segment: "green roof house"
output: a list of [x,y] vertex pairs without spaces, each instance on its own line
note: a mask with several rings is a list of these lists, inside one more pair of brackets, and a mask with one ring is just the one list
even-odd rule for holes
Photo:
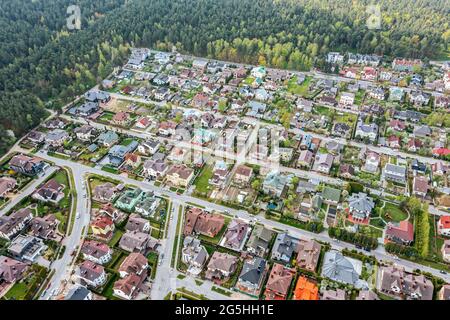
[[322,192],[322,197],[325,203],[336,205],[339,203],[341,192],[340,190],[329,187],[325,187],[323,191]]
[[142,200],[145,195],[145,194],[141,189],[137,188],[133,190],[128,190],[123,193],[117,200],[115,203],[115,207],[127,212],[133,212],[137,204]]

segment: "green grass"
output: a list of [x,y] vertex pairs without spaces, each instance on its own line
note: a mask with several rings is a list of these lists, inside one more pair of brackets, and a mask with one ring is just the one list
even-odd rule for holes
[[194,184],[196,187],[196,191],[200,193],[206,193],[208,192],[209,184],[209,179],[212,178],[213,174],[212,169],[210,166],[205,166],[194,182]]
[[120,171],[115,168],[111,167],[107,165],[104,166],[100,169],[103,170],[103,171],[115,174],[118,174],[119,172]]
[[119,230],[115,230],[115,232],[113,236],[109,242],[108,244],[110,247],[114,247],[120,240],[123,234],[123,231]]
[[28,286],[25,283],[21,282],[13,285],[13,287],[9,290],[5,296],[5,298],[9,299],[20,300],[25,300],[28,290]]
[[232,293],[228,291],[218,287],[214,286],[212,286],[211,290],[219,293],[228,297],[230,297]]
[[305,97],[309,95],[309,85],[311,81],[312,77],[306,77],[304,82],[299,85],[297,82],[298,77],[294,76],[288,81],[288,85],[287,88],[288,92]]
[[181,280],[185,279],[186,277],[186,276],[182,274],[178,274],[180,275],[177,275],[177,278]]
[[408,214],[402,210],[396,205],[388,202],[386,202],[385,206],[383,209],[382,217],[387,221],[399,222],[406,219],[408,216]]
[[323,115],[329,118],[333,117],[333,116],[335,112],[333,109],[323,106],[314,106],[314,107],[313,111],[318,114]]

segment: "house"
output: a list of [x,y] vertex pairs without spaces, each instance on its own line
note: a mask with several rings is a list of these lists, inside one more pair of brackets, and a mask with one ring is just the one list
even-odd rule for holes
[[325,186],[321,194],[322,197],[324,202],[328,204],[336,206],[339,202],[340,201],[341,191],[338,189],[333,188],[326,186]]
[[389,128],[393,130],[401,132],[405,130],[406,129],[406,125],[403,121],[395,119],[391,119],[389,123]]
[[136,149],[138,145],[138,141],[132,140],[129,144],[125,145],[114,145],[108,152],[108,156],[109,164],[115,167],[119,167],[125,160],[125,157]]
[[0,237],[5,239],[10,240],[24,229],[33,218],[33,212],[28,208],[24,208],[13,212],[10,216],[0,216]]
[[179,147],[174,147],[171,151],[169,155],[167,157],[168,160],[175,162],[181,163],[185,161],[189,154],[189,152],[187,149]]
[[123,193],[121,195],[116,201],[114,205],[118,208],[127,212],[133,212],[137,203],[143,198],[144,194],[143,190],[139,188],[134,188],[136,189],[129,189],[127,190]]
[[431,96],[427,93],[419,91],[410,91],[409,94],[409,100],[415,105],[421,106],[426,105],[428,105]]
[[64,192],[65,186],[61,184],[54,179],[51,179],[48,181],[35,192],[33,193],[32,198],[43,202],[49,202],[55,204],[59,203],[65,196]]
[[360,287],[360,283],[359,276],[361,272],[362,267],[361,262],[354,259],[343,256],[342,253],[336,250],[332,250],[325,253],[322,269],[321,275],[332,280],[340,283],[347,284],[357,287]]
[[260,257],[264,257],[268,253],[269,249],[269,245],[272,239],[275,234],[275,232],[268,229],[263,226],[259,225],[255,225],[248,241],[246,245],[247,248],[247,252]]
[[143,116],[145,117],[141,117],[136,123],[135,126],[140,129],[145,129],[149,127],[152,121],[148,116]]
[[132,213],[130,216],[125,227],[125,230],[131,232],[135,231],[144,232],[149,232],[151,228],[150,226],[150,222],[146,219],[142,218],[137,214]]
[[416,123],[422,120],[426,115],[422,113],[412,110],[396,110],[393,115],[393,116],[395,119],[399,119],[405,121]]
[[99,287],[106,283],[107,279],[107,276],[103,266],[97,264],[89,260],[85,260],[78,268],[76,273],[77,277],[89,286],[94,288]]
[[431,165],[431,170],[434,176],[435,175],[441,175],[441,176],[447,173],[448,169],[449,168],[440,161],[437,162]]
[[338,52],[330,52],[327,54],[327,58],[326,61],[331,64],[342,64],[344,60],[344,56],[342,55]]
[[353,179],[355,176],[355,170],[353,166],[349,164],[341,164],[339,168],[339,175],[342,177],[346,179]]
[[102,133],[101,133],[98,138],[97,142],[105,147],[107,147],[109,148],[116,144],[119,140],[119,136],[113,131],[107,131]]
[[300,276],[302,277],[299,277],[294,290],[294,300],[303,300],[310,301],[319,300],[319,289],[316,283],[313,282],[304,276]]
[[131,169],[135,169],[139,167],[141,163],[141,156],[135,153],[128,153],[125,155],[124,162],[124,166],[127,166],[133,168]]
[[164,176],[167,172],[169,167],[169,165],[161,161],[147,160],[144,162],[143,169],[143,174],[147,176],[152,178],[157,179]]
[[93,296],[92,292],[85,287],[80,285],[78,285],[69,290],[69,291],[65,297],[64,300],[80,301],[89,300],[93,300]]
[[450,284],[444,284],[438,294],[439,301],[440,300],[450,300]]
[[389,90],[389,99],[392,101],[402,101],[404,96],[404,91],[402,88],[396,87],[390,87]]
[[415,173],[425,173],[427,169],[427,165],[426,167],[425,163],[421,162],[414,158],[411,164],[411,168],[414,172]]
[[419,126],[415,126],[414,129],[413,134],[418,137],[422,137],[424,138],[430,136],[432,132],[430,128],[426,125],[421,125]]
[[150,234],[137,231],[129,232],[128,230],[122,237],[119,243],[119,247],[124,250],[130,252],[138,252],[145,253],[149,245],[151,239],[150,238]]
[[215,251],[212,256],[207,266],[206,275],[205,273],[205,278],[209,280],[225,280],[229,278],[236,270],[238,261],[238,257],[230,254],[221,252]]
[[162,88],[158,88],[154,94],[154,98],[159,101],[170,100],[171,92],[169,88],[165,87],[160,87]]
[[35,144],[39,144],[43,142],[45,139],[45,133],[38,131],[31,131],[27,136],[27,140]]
[[362,169],[367,172],[372,173],[377,173],[380,161],[380,155],[377,153],[373,151],[368,151],[366,154],[365,164],[364,165]]
[[112,123],[119,126],[125,126],[129,123],[131,119],[129,114],[121,111],[121,112],[116,113],[111,120]]
[[353,222],[360,223],[368,223],[371,213],[375,206],[373,199],[363,192],[354,193],[350,196],[348,200],[349,204],[349,213]]
[[254,67],[251,71],[251,76],[255,78],[263,78],[265,77],[267,72],[266,73],[266,68],[263,66],[256,66],[258,67]]
[[406,167],[389,163],[386,163],[383,172],[384,179],[387,181],[390,181],[401,184],[405,184],[406,182],[406,171],[407,171]]
[[13,171],[29,176],[34,176],[42,172],[46,164],[40,159],[36,157],[31,157],[21,154],[14,156],[9,162],[9,166]]
[[111,98],[110,94],[104,91],[94,90],[89,90],[84,96],[86,101],[91,102],[100,103],[104,103],[108,102]]
[[173,121],[164,121],[159,124],[159,128],[158,131],[160,135],[168,137],[168,136],[175,135],[176,131],[177,123]]
[[450,240],[445,240],[442,246],[441,251],[443,260],[447,262],[450,262]]
[[88,117],[94,114],[100,110],[98,103],[92,102],[88,102],[79,106],[71,108],[68,112],[72,115],[75,116]]
[[376,69],[372,67],[364,67],[362,72],[361,77],[364,80],[371,81],[375,81],[377,78],[378,74],[377,69]]
[[288,291],[291,285],[291,283],[295,274],[295,269],[291,269],[277,263],[274,263],[268,279],[266,285],[264,295],[266,300],[286,300],[287,298]]
[[187,188],[191,182],[194,176],[194,170],[182,164],[175,164],[170,167],[167,172],[166,177],[166,181],[174,186],[183,187]]
[[27,264],[11,258],[1,255],[0,258],[0,282],[4,282],[12,284],[22,279],[28,269],[28,265]]
[[[135,211],[145,217],[149,217],[152,216],[157,219],[160,218],[155,216],[156,210],[158,207],[160,203],[160,199],[156,197],[152,191],[147,191],[149,192],[144,192],[144,193],[135,206]],[[161,215],[165,213],[163,209],[162,211],[159,212],[160,214]]]
[[343,137],[347,136],[351,129],[351,128],[347,123],[337,122],[333,127],[333,132],[332,130],[333,135],[338,136],[343,136]]
[[360,119],[359,119],[357,124],[355,133],[355,137],[361,139],[367,139],[372,142],[376,141],[376,140],[378,136],[378,132],[379,126],[375,123],[366,124]]
[[408,221],[404,220],[397,225],[391,224],[393,223],[388,223],[385,233],[386,240],[390,241],[404,245],[408,245],[412,243],[414,239],[414,227],[412,223]]
[[121,278],[124,278],[131,274],[141,275],[141,274],[145,273],[148,268],[149,264],[148,265],[148,260],[145,256],[140,253],[135,253],[133,252],[128,255],[123,261],[119,267],[118,271]]
[[246,113],[246,116],[258,118],[262,118],[262,117],[266,111],[267,107],[268,106],[264,103],[259,102],[254,100],[250,100],[252,101],[248,102],[248,106],[250,110]]
[[191,207],[186,213],[184,231],[184,235],[187,236],[193,234],[201,234],[210,237],[214,237],[221,231],[225,224],[225,220],[223,216],[218,214],[211,214],[201,209],[196,207]]
[[421,68],[423,65],[422,61],[418,59],[410,60],[402,58],[396,58],[392,63],[392,68],[394,71],[405,72],[403,71],[411,72],[416,68]]
[[424,276],[405,272],[404,268],[396,265],[392,266],[381,267],[379,280],[377,286],[378,291],[398,299],[415,300],[433,300],[433,295],[434,287],[431,281]]
[[[437,96],[439,97],[435,97],[435,99],[434,104],[436,108],[443,108],[445,109],[450,107],[450,97],[444,96]],[[450,85],[450,80],[449,82],[449,87]]]
[[429,187],[428,180],[426,177],[422,176],[415,176],[413,180],[413,194],[414,194],[420,197],[425,197],[428,191]]
[[12,240],[8,247],[8,251],[12,257],[16,258],[22,261],[28,261],[32,263],[36,261],[47,248],[42,239],[33,236],[20,234]]
[[300,240],[297,247],[298,253],[296,261],[298,266],[301,268],[311,272],[315,272],[316,271],[322,247],[317,241],[313,240]]
[[295,252],[297,252],[297,248],[299,240],[290,236],[286,232],[278,234],[272,249],[271,257],[273,261],[274,260],[281,261],[285,263],[289,263]]
[[387,141],[387,145],[391,148],[400,148],[401,146],[401,141],[400,137],[393,135],[392,135],[388,137]]
[[56,239],[56,228],[58,224],[58,220],[56,218],[54,214],[48,214],[43,217],[35,217],[31,220],[30,225],[30,234],[34,236],[45,240],[52,239]]
[[132,273],[125,277],[118,280],[114,283],[113,290],[114,295],[122,299],[130,300],[136,297],[139,292],[141,285],[146,276],[141,276],[141,277],[137,275]]
[[442,147],[437,147],[439,148],[434,148],[432,151],[433,155],[437,157],[444,157],[450,154],[450,149],[449,149]]
[[329,173],[333,164],[334,158],[331,154],[325,153],[320,153],[320,152],[316,154],[315,159],[312,170],[318,172],[326,174],[330,174]]
[[116,186],[109,182],[105,182],[107,183],[96,185],[93,191],[93,199],[96,201],[104,203],[110,202],[115,198],[116,194]]
[[87,125],[83,125],[74,129],[74,132],[79,140],[85,141],[89,141],[95,136],[96,130],[95,128],[91,126],[86,124]]
[[208,105],[209,101],[209,97],[206,93],[200,92],[199,91],[192,99],[192,103],[191,101],[192,107],[193,107],[197,109],[203,109]]
[[441,215],[439,219],[437,224],[438,230],[437,230],[439,235],[448,236],[450,236],[450,216],[442,215]]
[[303,167],[310,168],[311,165],[314,158],[314,153],[309,150],[302,150],[300,153],[297,163],[297,164],[299,167]]
[[354,104],[355,96],[353,93],[345,92],[344,91],[341,95],[340,99],[339,104],[344,107],[350,107]]
[[91,223],[91,228],[94,236],[96,236],[100,238],[109,239],[112,235],[115,229],[115,226],[113,221],[110,217],[106,216],[101,216],[94,220],[95,221]]
[[88,260],[100,265],[103,265],[109,262],[112,258],[113,251],[107,244],[93,240],[85,240],[81,248],[81,252],[85,260]]
[[251,230],[250,225],[242,220],[238,219],[233,219],[228,225],[227,229],[220,243],[224,247],[237,251],[241,251],[246,241]]
[[161,145],[159,141],[160,140],[153,139],[149,139],[139,145],[137,149],[140,154],[147,155],[152,155],[156,153],[159,149]]
[[305,99],[303,98],[299,98],[297,101],[297,105],[296,103],[297,108],[302,110],[305,112],[311,112],[313,107],[313,102],[310,100]]
[[266,176],[263,182],[263,191],[264,193],[272,196],[281,197],[284,193],[286,189],[292,178],[291,174],[289,176],[281,174],[277,171],[273,171],[266,175]]
[[254,297],[258,297],[268,269],[268,263],[263,259],[259,257],[252,257],[245,261],[235,287],[238,290]]
[[356,300],[380,300],[378,296],[374,291],[368,290],[361,290],[356,298]]
[[248,184],[250,181],[253,175],[253,168],[244,165],[240,165],[236,168],[234,177],[233,179],[234,181],[235,182],[239,184]]
[[42,125],[46,128],[49,129],[62,129],[68,124],[63,119],[59,118],[52,118]]
[[201,244],[200,240],[195,238],[191,236],[186,236],[183,241],[182,258],[182,262],[188,265],[188,269],[187,272],[192,275],[196,276],[200,274],[205,264],[209,257],[209,255],[205,247]]
[[383,88],[379,87],[374,87],[369,90],[368,93],[370,97],[377,100],[381,100],[381,101],[385,99],[385,92]]
[[152,81],[153,83],[158,86],[164,86],[169,84],[169,77],[166,75],[161,73],[152,79]]
[[321,300],[331,300],[331,301],[335,300],[339,301],[348,299],[347,298],[347,295],[345,291],[346,290],[338,289],[334,290],[328,289],[330,290],[326,290],[323,292]]
[[6,177],[1,177],[0,180],[0,198],[4,198],[7,194],[9,192],[14,189],[17,183],[17,182],[14,178]]

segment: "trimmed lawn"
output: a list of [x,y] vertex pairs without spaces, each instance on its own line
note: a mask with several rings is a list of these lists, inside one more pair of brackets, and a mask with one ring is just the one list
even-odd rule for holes
[[309,95],[309,86],[311,79],[311,77],[306,77],[303,83],[299,84],[297,84],[297,80],[298,78],[299,77],[295,76],[288,81],[288,85],[287,88],[288,92],[305,97]]
[[204,168],[195,181],[194,184],[196,187],[196,191],[200,193],[205,193],[205,195],[208,191],[209,183],[209,179],[212,178],[213,174],[212,169],[210,166],[205,166]]
[[110,247],[114,247],[120,240],[123,234],[123,231],[120,230],[116,230],[112,238],[109,242],[108,244]]
[[408,218],[408,214],[401,209],[396,205],[388,202],[387,203],[386,201],[385,206],[382,210],[382,217],[387,221],[399,222],[404,220]]

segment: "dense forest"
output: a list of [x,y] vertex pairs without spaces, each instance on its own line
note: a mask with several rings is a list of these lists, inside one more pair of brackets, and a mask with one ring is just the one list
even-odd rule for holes
[[[45,106],[59,108],[74,95],[85,91],[111,72],[114,66],[124,62],[130,46],[144,46],[167,50],[175,46],[179,51],[233,61],[265,64],[277,67],[304,70],[321,64],[326,53],[331,50],[354,51],[406,57],[436,58],[448,49],[450,37],[450,27],[448,19],[450,12],[450,0],[383,0],[376,2],[381,5],[382,21],[380,30],[368,30],[366,23],[369,16],[366,9],[370,1],[332,0],[174,0],[170,1],[162,0],[78,0],[13,0],[0,3],[0,40],[2,44],[0,51],[0,110],[3,116],[0,121],[0,152],[4,152],[14,139],[5,134],[10,128],[18,138],[45,117]],[[66,28],[67,6],[78,3],[82,14],[82,29],[71,31]]]

